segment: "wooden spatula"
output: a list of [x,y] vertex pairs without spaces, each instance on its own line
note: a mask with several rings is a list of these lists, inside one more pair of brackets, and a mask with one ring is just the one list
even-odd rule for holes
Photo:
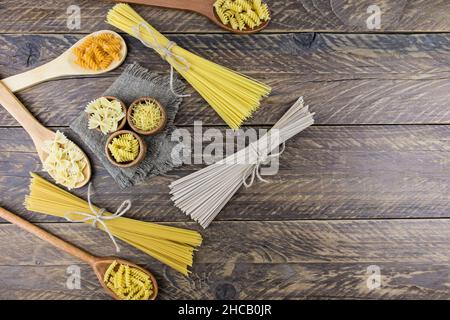
[[219,18],[216,13],[213,6],[216,0],[124,0],[113,0],[117,2],[121,2],[141,4],[154,6],[166,8],[178,9],[188,11],[195,12],[204,16],[211,20],[214,23],[227,31],[239,34],[249,34],[256,33],[262,30],[267,27],[269,21],[266,21],[257,27],[252,29],[239,30],[235,30],[228,25],[224,25]]
[[97,257],[53,235],[29,222],[10,212],[5,209],[0,207],[0,217],[13,224],[33,234],[43,240],[73,256],[89,264],[93,269],[99,281],[108,294],[114,298],[120,300],[118,296],[106,286],[103,280],[103,276],[110,265],[115,261],[119,263],[128,265],[131,267],[139,269],[148,275],[153,285],[153,293],[148,300],[155,300],[158,292],[158,288],[156,280],[152,274],[148,271],[128,261],[112,257]]
[[[106,30],[102,30],[90,34],[81,39],[57,58],[47,63],[29,71],[3,79],[2,81],[13,93],[32,86],[49,80],[70,76],[94,75],[108,72],[120,66],[126,57],[127,53],[127,47],[125,42],[121,36],[114,31]],[[80,45],[88,37],[92,35],[96,35],[109,32],[122,40],[121,59],[118,61],[113,61],[107,69],[97,71],[84,68],[75,63],[76,58],[73,52],[73,48]]]
[[[41,162],[45,160],[48,155],[44,150],[44,142],[50,140],[54,140],[55,136],[54,132],[46,128],[36,120],[33,116],[11,91],[0,81],[0,103],[19,123],[26,131],[32,139]],[[77,185],[76,188],[82,187],[90,181],[91,173],[91,167],[88,159],[84,152],[80,149],[80,151],[83,155],[87,164],[83,170],[84,180]]]

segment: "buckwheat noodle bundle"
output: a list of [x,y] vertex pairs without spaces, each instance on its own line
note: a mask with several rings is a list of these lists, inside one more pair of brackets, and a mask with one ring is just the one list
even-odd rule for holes
[[[117,4],[109,11],[106,22],[139,39],[148,47],[152,48],[159,54],[191,84],[194,88],[214,109],[231,128],[236,129],[260,106],[260,100],[269,94],[271,90],[269,86],[200,57],[178,46],[160,33],[148,23],[135,11],[128,4]],[[170,77],[173,78],[173,72]]]
[[[303,99],[299,98],[296,102],[272,128],[268,133],[245,148],[226,158],[189,175],[175,181],[169,186],[174,204],[193,220],[198,222],[203,228],[207,227],[242,185],[250,186],[256,177],[265,181],[259,174],[260,165],[266,163],[268,159],[277,157],[282,153],[268,155],[286,141],[310,126],[314,123],[313,114],[309,112],[308,106],[304,106]],[[246,182],[250,177],[250,183]]]
[[[145,222],[123,217],[119,217],[111,220],[103,220],[109,230],[115,237],[124,241],[144,252],[185,275],[189,273],[188,266],[191,267],[193,263],[193,255],[195,248],[201,244],[202,238],[198,232],[169,226],[160,225],[155,223]],[[86,201],[54,185],[36,174],[31,173],[30,193],[25,200],[25,205],[27,210],[40,213],[64,218],[70,212],[72,217],[82,219],[83,217],[73,212],[80,212],[87,213],[91,212],[89,205]],[[101,223],[97,223],[96,227],[105,231]],[[104,217],[112,214],[105,212]],[[99,208],[94,206],[97,212]]]

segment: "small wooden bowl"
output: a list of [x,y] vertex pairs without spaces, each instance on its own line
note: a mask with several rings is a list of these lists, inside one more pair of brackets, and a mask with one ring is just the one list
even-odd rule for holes
[[[146,155],[147,147],[145,142],[139,135],[132,131],[126,130],[117,131],[110,135],[106,142],[105,147],[105,152],[107,157],[110,162],[118,167],[123,168],[127,168],[135,166],[142,162]],[[139,142],[139,153],[136,159],[130,162],[126,162],[122,163],[117,162],[112,155],[108,147],[108,146],[112,141],[113,139],[122,134],[132,134]]]
[[[160,132],[165,128],[167,121],[167,114],[165,109],[155,98],[151,97],[141,97],[133,102],[129,107],[127,113],[127,120],[130,127],[136,132],[140,134],[148,136],[149,135],[154,135]],[[155,103],[160,109],[162,118],[159,126],[149,131],[144,131],[137,128],[133,125],[131,117],[133,112],[133,107],[141,102],[145,102],[143,101],[151,101]]]
[[[116,132],[121,130],[125,127],[127,120],[127,108],[125,104],[119,99],[113,96],[103,96],[98,98],[98,99],[103,98],[105,98],[110,101],[113,100],[114,100],[118,101],[121,105],[123,112],[125,115],[125,116],[120,122],[116,131],[113,131]],[[99,127],[98,126],[95,130],[100,131],[98,132],[102,133]],[[87,114],[87,115],[89,119],[90,114]],[[112,133],[114,133],[113,132],[109,132]],[[97,100],[96,98],[95,100]]]

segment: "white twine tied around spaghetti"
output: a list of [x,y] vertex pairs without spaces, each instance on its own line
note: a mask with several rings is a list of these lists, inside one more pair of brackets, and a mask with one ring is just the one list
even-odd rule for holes
[[[264,179],[261,175],[261,165],[265,165],[271,162],[271,160],[279,157],[284,152],[285,148],[285,142],[283,142],[281,151],[276,153],[268,154],[261,154],[258,147],[257,147],[252,143],[248,146],[253,150],[257,156],[256,162],[249,167],[246,171],[243,177],[243,183],[246,188],[252,187],[256,177],[260,181],[267,183],[270,181]],[[248,183],[247,181],[250,177],[250,181]],[[247,174],[251,171],[250,175]]]
[[[162,46],[158,41],[153,30],[144,22],[139,23],[139,24],[132,27],[133,32],[136,37],[140,40],[143,45],[147,47],[155,50],[160,53],[163,59],[169,62],[170,66],[170,89],[173,94],[178,97],[188,97],[192,95],[188,94],[179,94],[175,92],[174,87],[174,68],[172,64],[167,60],[171,58],[174,63],[178,64],[178,66],[186,71],[190,69],[190,65],[186,58],[182,56],[176,54],[172,52],[173,47],[177,45],[174,41],[169,41],[167,47]],[[141,27],[144,27],[147,31],[153,38],[153,43],[148,42],[141,37]]]
[[[119,253],[120,249],[113,235],[107,226],[105,221],[115,219],[120,217],[126,213],[131,207],[131,200],[124,200],[114,214],[108,215],[104,215],[106,208],[101,208],[97,211],[94,207],[91,201],[91,183],[89,183],[88,188],[88,193],[87,197],[89,206],[91,213],[81,212],[69,212],[64,216],[67,221],[72,222],[87,222],[92,220],[92,224],[95,228],[99,222],[102,226],[104,231],[108,234],[116,249],[116,252]],[[86,217],[81,219],[71,219],[69,216],[73,214],[80,215]]]

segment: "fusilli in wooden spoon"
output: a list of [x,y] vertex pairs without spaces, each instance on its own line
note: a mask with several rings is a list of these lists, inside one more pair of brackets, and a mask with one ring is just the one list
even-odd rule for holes
[[[51,61],[45,64],[23,73],[0,80],[13,92],[17,92],[24,89],[49,80],[70,76],[76,76],[93,75],[105,73],[111,71],[121,65],[125,59],[127,54],[127,47],[123,38],[115,32],[110,30],[102,30],[90,34],[82,38],[71,47],[58,57]],[[117,61],[113,61],[109,66],[109,67],[103,70],[92,70],[84,68],[75,63],[76,58],[73,52],[73,48],[78,46],[89,37],[93,35],[98,35],[104,33],[110,33],[121,39],[122,44],[121,49],[121,59]]]
[[224,25],[219,18],[216,13],[213,6],[216,0],[123,0],[113,0],[117,2],[122,2],[140,4],[155,6],[165,8],[169,8],[182,10],[194,12],[202,15],[208,18],[214,23],[227,31],[239,34],[250,34],[259,32],[267,27],[269,21],[262,22],[259,26],[252,29],[236,30],[227,25]]
[[92,268],[102,286],[111,297],[118,300],[120,299],[117,295],[106,286],[103,279],[106,271],[111,264],[115,261],[121,264],[124,264],[142,271],[149,277],[153,285],[153,292],[149,298],[149,300],[155,300],[158,292],[158,288],[156,280],[152,274],[148,271],[128,261],[112,257],[97,257],[57,237],[29,222],[3,208],[0,207],[0,217],[13,224],[33,234],[43,240],[73,256],[89,264]]

